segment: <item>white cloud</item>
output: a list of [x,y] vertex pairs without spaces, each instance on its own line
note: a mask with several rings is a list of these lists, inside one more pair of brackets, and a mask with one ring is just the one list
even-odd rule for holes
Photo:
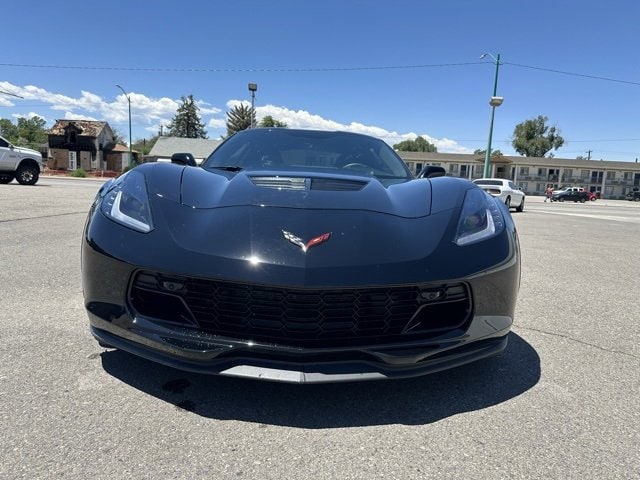
[[[64,119],[100,120],[120,125],[128,123],[129,101],[123,93],[114,92],[113,101],[107,101],[102,97],[91,92],[82,90],[78,98],[50,92],[45,89],[31,85],[20,87],[7,82],[0,82],[0,89],[23,97],[27,100],[48,104],[51,110],[64,112]],[[392,145],[401,141],[418,138],[415,132],[401,133],[372,125],[367,125],[357,122],[345,124],[302,110],[292,110],[282,106],[267,105],[255,107],[258,121],[267,115],[284,122],[291,128],[352,131],[377,137]],[[131,105],[132,123],[139,129],[155,134],[160,130],[160,125],[167,125],[174,117],[181,101],[167,97],[155,98],[134,92],[128,92]],[[226,119],[217,117],[223,110],[203,100],[195,99],[207,127],[213,130],[225,129]],[[419,134],[437,147],[439,152],[452,153],[471,153],[471,151],[449,138],[435,138],[425,134]],[[225,105],[227,111],[241,104],[250,107],[251,103],[247,100],[229,99]],[[14,106],[15,100],[9,100],[0,96],[0,106]],[[34,115],[31,111],[27,116]]]
[[71,112],[67,111],[66,113],[65,111],[64,119],[69,120],[80,120],[97,121],[98,119],[94,117],[89,116]]
[[207,127],[216,129],[219,128],[226,128],[226,121],[225,119],[215,118],[211,118],[207,124]]
[[23,118],[30,119],[36,116],[37,116],[44,119],[46,121],[47,119],[42,115],[38,113],[32,112],[30,112],[26,114],[12,114],[12,117],[17,118]]
[[[344,124],[315,115],[303,110],[296,111],[272,105],[256,107],[256,115],[258,122],[265,116],[269,115],[278,120],[286,123],[289,128],[336,130],[340,130],[369,135],[379,138],[391,145],[398,143],[404,140],[415,140],[419,134],[412,133],[401,134],[395,131],[389,131],[383,128],[355,122]],[[454,140],[443,138],[439,139],[423,134],[425,139],[436,146],[439,152],[446,153],[473,153],[468,149],[458,144]],[[246,102],[231,99],[227,104],[228,106]]]

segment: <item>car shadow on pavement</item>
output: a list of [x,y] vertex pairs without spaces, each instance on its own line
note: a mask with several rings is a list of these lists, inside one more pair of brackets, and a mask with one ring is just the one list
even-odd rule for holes
[[540,377],[540,359],[534,348],[512,331],[504,354],[450,370],[412,379],[330,384],[283,384],[183,372],[151,362],[118,350],[108,350],[101,354],[103,368],[108,374],[137,389],[162,400],[173,404],[179,409],[205,417],[223,420],[237,420],[262,424],[316,429],[394,424],[420,425],[432,423],[456,414],[486,408],[506,401],[520,395],[535,385]]

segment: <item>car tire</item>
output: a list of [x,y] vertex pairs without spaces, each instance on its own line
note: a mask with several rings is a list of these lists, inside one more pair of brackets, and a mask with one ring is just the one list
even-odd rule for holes
[[26,166],[20,166],[16,173],[16,180],[22,185],[33,185],[37,182],[39,177],[39,173],[38,169],[32,166],[28,165]]
[[562,197],[561,197],[557,200],[560,202],[564,202],[564,198]]
[[583,198],[581,198],[580,201],[581,203],[585,203],[585,199]]
[[0,174],[0,184],[7,184],[11,182],[14,178],[14,175],[12,174]]
[[635,196],[633,200],[637,202],[638,201],[640,201],[640,196]]
[[511,198],[509,195],[505,200],[505,204],[508,209],[511,207]]
[[516,206],[516,211],[519,212],[524,212],[525,198],[523,197],[521,202],[519,206],[517,208]]

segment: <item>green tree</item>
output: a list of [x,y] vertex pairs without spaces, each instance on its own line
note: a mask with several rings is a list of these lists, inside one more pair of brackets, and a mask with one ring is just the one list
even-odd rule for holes
[[118,129],[114,128],[112,130],[114,137],[114,141],[116,144],[127,145],[128,143],[126,138]]
[[226,123],[227,131],[227,136],[231,136],[239,131],[252,127],[252,119],[255,125],[255,113],[250,106],[242,103],[232,108],[227,114],[227,119]]
[[17,141],[18,137],[18,133],[17,126],[12,123],[9,119],[2,118],[0,121],[0,133],[4,138],[13,143]]
[[143,155],[148,155],[155,144],[159,137],[159,136],[155,135],[149,139],[144,138],[140,139],[136,139],[133,144],[133,150],[140,152]]
[[[480,156],[484,158],[486,155],[486,149],[476,149],[473,154]],[[496,150],[492,149],[491,153],[491,157],[498,157],[503,156],[503,154],[500,150]]]
[[273,118],[272,116],[268,115],[264,117],[263,117],[261,121],[259,122],[258,127],[262,128],[277,127],[281,127],[286,128],[287,124],[286,123]]
[[4,119],[0,119],[0,128],[4,137],[11,142],[17,145],[39,150],[42,145],[47,143],[48,138],[47,129],[45,128],[46,122],[44,119],[38,116],[34,116],[30,118],[18,118],[16,126],[10,120]]
[[194,100],[192,94],[187,97],[181,97],[182,103],[178,108],[176,114],[168,126],[169,131],[167,135],[186,138],[208,138],[205,128],[198,113],[199,109]]
[[[554,126],[550,128],[547,124],[548,118],[540,114],[537,118],[527,120],[517,125],[514,130],[512,141],[512,146],[519,154],[530,157],[545,157],[550,150],[556,150],[564,144],[564,140],[560,133],[560,129]],[[552,152],[548,157],[553,157]]]
[[422,136],[418,136],[415,140],[406,140],[397,144],[393,145],[393,148],[398,151],[419,152],[437,152],[437,147],[429,142]]

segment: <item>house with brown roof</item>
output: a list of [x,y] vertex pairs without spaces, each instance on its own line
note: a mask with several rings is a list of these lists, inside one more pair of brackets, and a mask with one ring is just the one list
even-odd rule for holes
[[129,154],[128,147],[116,144],[114,132],[107,122],[83,120],[57,120],[48,135],[49,157],[48,167],[54,169],[60,169],[73,170],[81,168],[87,171],[98,170],[107,170],[122,171],[129,163]]

